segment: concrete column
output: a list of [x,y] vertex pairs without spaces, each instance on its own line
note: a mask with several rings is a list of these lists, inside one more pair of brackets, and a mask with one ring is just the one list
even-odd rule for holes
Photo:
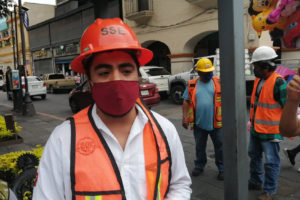
[[224,200],[248,200],[248,170],[249,162],[248,164],[247,145],[246,112],[247,112],[246,103],[245,78],[245,63],[243,21],[244,2],[239,0],[218,0],[219,28],[220,50],[220,63],[222,98],[223,136],[223,149],[224,171]]

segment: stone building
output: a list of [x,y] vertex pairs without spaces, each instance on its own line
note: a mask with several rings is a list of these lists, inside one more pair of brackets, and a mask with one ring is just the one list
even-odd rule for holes
[[[122,5],[120,15],[134,30],[143,46],[154,52],[154,58],[148,65],[155,65],[164,67],[173,74],[189,70],[193,67],[193,58],[198,57],[212,55],[216,54],[219,46],[218,17],[218,10],[217,0],[112,0],[100,1],[92,0],[88,1],[80,0],[76,1],[64,0],[59,0],[55,12],[55,17],[30,27],[29,29],[30,41],[30,46],[35,70],[35,74],[54,72],[60,72],[71,75],[75,74],[70,67],[70,63],[79,53],[79,44],[81,36],[86,27],[94,21],[95,16],[106,18],[111,17],[113,12],[114,14],[117,6]],[[272,41],[268,32],[263,32],[260,40],[251,24],[251,18],[248,13],[249,0],[244,0],[244,28],[244,43],[246,52],[251,52],[257,47],[261,45],[280,46],[280,41]],[[282,48],[278,52],[281,58],[294,58],[299,54],[299,50]],[[39,38],[39,40],[34,40],[34,38]]]
[[[166,0],[162,1],[158,0],[123,0],[123,13],[125,21],[134,29],[143,46],[150,49],[154,52],[155,57],[150,64],[153,65],[163,66],[173,74],[186,71],[193,66],[192,58],[216,54],[216,50],[219,46],[218,35],[218,10],[217,0]],[[244,0],[244,28],[244,43],[246,50],[252,51],[257,47],[261,45],[277,46],[280,41],[272,42],[268,32],[264,32],[260,40],[252,26],[251,18],[248,13],[249,0]],[[289,49],[283,48],[277,53],[281,54],[281,58],[294,58],[299,56],[299,49]]]
[[[16,15],[16,19],[13,11],[5,20],[4,18],[7,28],[2,29],[0,32],[0,69],[5,72],[9,65],[12,69],[16,69],[18,64],[23,64],[22,51],[21,35],[20,28],[20,24],[18,11]],[[33,25],[49,18],[53,17],[54,13],[54,7],[50,5],[45,5],[30,3],[24,3],[24,7],[28,9],[27,14],[28,12],[29,25]],[[28,74],[32,75],[34,70],[33,71],[32,58],[29,43],[28,31],[24,28],[25,47],[26,59],[26,69]],[[15,22],[17,22],[17,33],[15,30],[16,25]],[[15,47],[15,57],[14,54],[14,49]],[[19,62],[18,63],[17,58],[19,58]]]
[[70,63],[79,53],[79,44],[81,36],[86,27],[94,21],[94,9],[92,3],[81,1],[58,1],[55,10],[55,16],[52,18],[37,24],[29,28],[30,46],[32,54],[35,72],[36,75],[55,72],[62,73],[68,75],[74,75],[75,73],[71,70]]

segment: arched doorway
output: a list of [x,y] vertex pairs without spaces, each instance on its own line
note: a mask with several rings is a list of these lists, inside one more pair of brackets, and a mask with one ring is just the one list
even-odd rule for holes
[[152,65],[156,66],[160,66],[164,67],[167,71],[171,72],[171,67],[170,58],[166,55],[170,54],[170,50],[169,50],[168,46],[161,42],[157,41],[156,41],[147,46],[147,48],[152,51],[154,55],[152,60],[147,64],[148,66]]
[[194,52],[196,57],[200,57],[205,56],[212,55],[216,54],[216,49],[219,48],[219,36],[218,32],[213,32],[201,39],[196,45],[194,49]]

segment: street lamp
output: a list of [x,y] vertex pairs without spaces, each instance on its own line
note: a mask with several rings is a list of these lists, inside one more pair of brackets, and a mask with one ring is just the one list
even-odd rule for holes
[[20,23],[21,37],[23,61],[23,66],[22,66],[24,74],[25,86],[25,97],[23,105],[23,115],[33,116],[36,113],[28,91],[28,83],[26,71],[25,67],[26,63],[26,57],[25,46],[24,29],[23,24],[24,20],[24,16],[22,12],[24,8],[23,6],[22,8],[22,4],[21,0],[18,0],[19,14]]

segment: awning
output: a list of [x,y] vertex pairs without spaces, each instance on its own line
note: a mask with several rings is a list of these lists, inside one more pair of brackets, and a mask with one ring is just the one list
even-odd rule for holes
[[55,63],[57,64],[61,64],[70,63],[73,61],[71,60],[56,60]]

